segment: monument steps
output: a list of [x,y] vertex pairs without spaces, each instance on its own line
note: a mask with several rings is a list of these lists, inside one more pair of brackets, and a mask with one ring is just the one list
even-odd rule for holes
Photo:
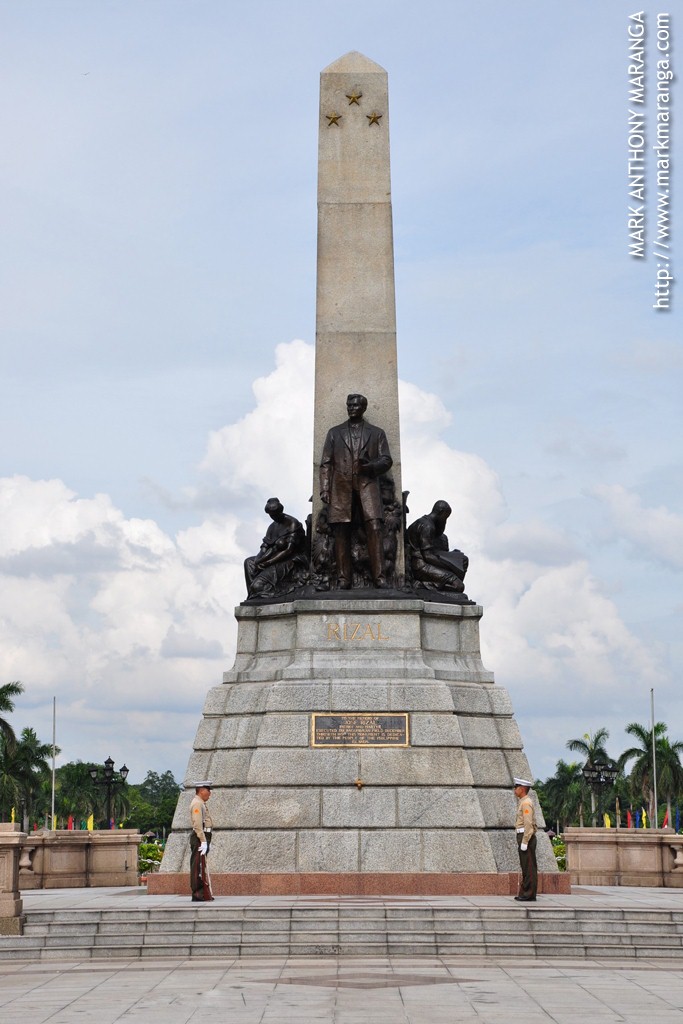
[[591,911],[548,907],[473,908],[361,907],[223,907],[213,905],[175,909],[74,911],[64,910],[28,912],[22,937],[0,936],[0,960],[103,959],[111,958],[363,955],[478,955],[492,957],[683,958],[683,912],[642,910]]

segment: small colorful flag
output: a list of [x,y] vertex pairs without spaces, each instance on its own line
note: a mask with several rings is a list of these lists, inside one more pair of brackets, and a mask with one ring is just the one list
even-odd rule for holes
[[638,830],[641,826],[641,811],[636,811],[636,824],[635,826]]
[[627,828],[629,828],[630,829],[634,827],[633,824],[633,819],[632,814],[630,809],[626,811],[627,815]]
[[642,816],[643,828],[647,828],[647,814],[644,808],[642,810]]
[[609,815],[606,811],[603,816],[604,827],[609,829],[610,827],[611,829],[611,820]]
[[95,830],[94,829],[94,814],[91,813],[91,814],[87,820],[87,824],[86,826],[89,831]]
[[73,815],[69,815],[67,822],[67,830],[74,830],[74,820]]
[[662,827],[662,828],[666,828],[668,823],[669,815],[668,807],[667,809],[663,820]]
[[13,823],[15,822],[15,809],[13,806],[11,809],[10,821]]

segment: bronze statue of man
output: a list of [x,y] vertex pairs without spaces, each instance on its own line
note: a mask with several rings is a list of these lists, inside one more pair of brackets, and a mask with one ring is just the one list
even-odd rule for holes
[[350,394],[347,398],[348,420],[330,429],[327,434],[320,467],[320,498],[328,509],[328,521],[334,531],[338,585],[340,589],[351,589],[352,583],[351,532],[354,508],[359,510],[364,521],[371,574],[375,588],[384,588],[388,586],[385,573],[383,547],[383,525],[384,513],[379,478],[391,468],[392,461],[386,436],[383,430],[364,420],[368,400],[360,394]]

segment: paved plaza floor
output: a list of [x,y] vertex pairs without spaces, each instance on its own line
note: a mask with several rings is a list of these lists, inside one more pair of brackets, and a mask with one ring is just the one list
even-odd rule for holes
[[335,1024],[539,1024],[543,1022],[598,1024],[615,1022],[665,1024],[683,1022],[683,972],[668,962],[630,962],[622,967],[595,961],[492,961],[479,958],[444,957],[358,958],[327,957],[319,958],[177,961],[50,963],[0,964],[0,1020],[5,1024],[109,1024],[138,1021],[150,1024],[303,1024],[308,1021]]
[[[666,1024],[683,1021],[683,962],[676,960],[551,960],[444,956],[440,957],[325,957],[186,959],[0,963],[0,1023],[5,1024],[109,1024],[138,1021],[150,1024],[307,1024],[486,1024],[554,1022],[558,1024]],[[187,900],[179,896],[147,897],[139,890],[56,890],[24,894],[26,910],[62,907],[98,909],[107,906],[187,906]],[[581,887],[570,896],[546,897],[537,904],[625,907],[683,907],[682,891]],[[507,902],[503,897],[450,897],[477,905]],[[233,900],[225,897],[206,907],[207,912],[218,904],[229,905]],[[261,897],[239,899],[241,904],[266,899]]]

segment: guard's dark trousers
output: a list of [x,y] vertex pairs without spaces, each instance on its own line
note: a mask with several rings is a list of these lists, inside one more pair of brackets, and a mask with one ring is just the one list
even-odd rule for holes
[[[190,863],[190,882],[192,893],[192,898],[196,901],[205,899],[203,881],[200,865],[200,841],[195,832],[192,832],[190,836],[190,846],[191,850]],[[211,840],[211,836],[207,833],[207,853],[210,846]]]
[[535,899],[537,894],[537,873],[536,850],[536,834],[531,837],[526,851],[521,851],[521,846],[523,839],[523,834],[517,833],[518,852],[522,874],[522,878],[519,896],[525,899]]

